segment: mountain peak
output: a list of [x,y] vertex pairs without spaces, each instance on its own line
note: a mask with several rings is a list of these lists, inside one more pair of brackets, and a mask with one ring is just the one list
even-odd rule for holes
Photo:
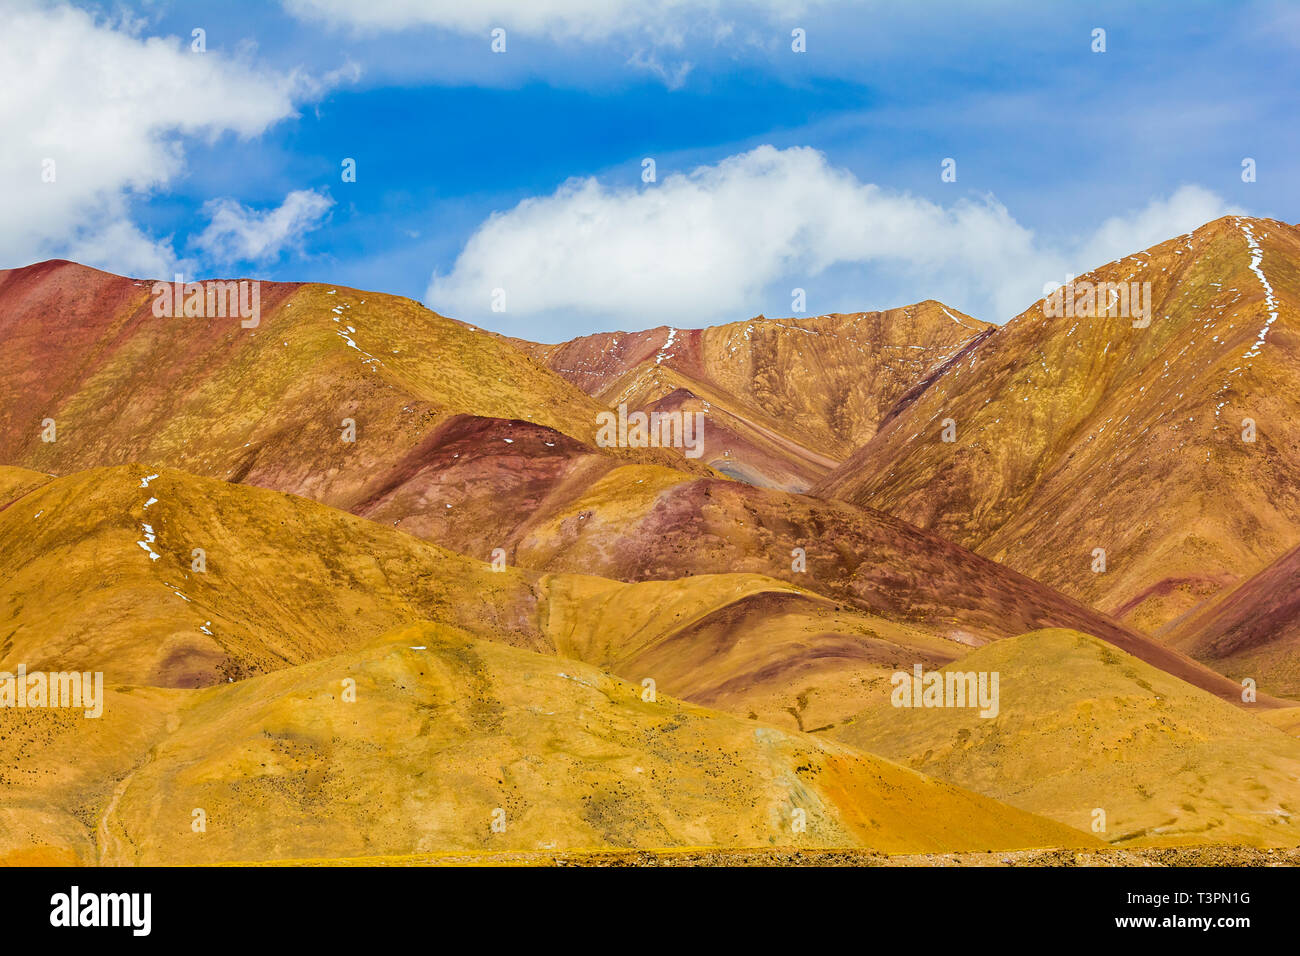
[[[1300,326],[1300,229],[1272,220],[1230,216],[1097,268],[1078,279],[1053,304],[1048,296],[973,346],[934,378],[920,395],[813,491],[886,510],[943,534],[1142,628],[1157,628],[1300,541],[1294,489],[1300,476]],[[1098,314],[1097,304],[1137,288],[1143,309]],[[1093,572],[1092,551],[1106,551],[1106,572]]]
[[589,335],[553,346],[514,340],[530,355],[607,406],[647,410],[676,391],[694,398],[684,406],[693,411],[707,411],[705,460],[723,472],[756,484],[803,491],[869,439],[893,403],[990,326],[932,299],[906,306],[882,311],[776,318],[762,316],[697,330],[662,326],[642,332]]

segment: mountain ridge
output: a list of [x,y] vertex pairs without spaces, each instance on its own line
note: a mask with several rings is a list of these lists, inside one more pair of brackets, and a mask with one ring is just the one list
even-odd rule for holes
[[[1300,356],[1300,229],[1277,221],[1226,217],[1080,276],[1076,282],[1151,282],[1155,315],[1145,328],[1129,317],[1048,317],[1041,300],[975,345],[962,362],[952,364],[838,470],[815,485],[811,493],[878,507],[963,544],[1146,630],[1154,630],[1300,543],[1300,455],[1296,451]],[[1106,549],[1107,571],[1092,573],[1093,548]],[[943,422],[953,422],[954,442],[942,441]],[[1247,419],[1253,423],[1252,442],[1242,441]],[[1172,507],[1151,509],[1152,496]]]

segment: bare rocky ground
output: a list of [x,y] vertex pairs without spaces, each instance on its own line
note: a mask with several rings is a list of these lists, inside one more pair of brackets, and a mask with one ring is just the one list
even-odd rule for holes
[[339,860],[307,860],[279,861],[267,865],[417,866],[577,866],[612,867],[715,866],[733,867],[818,866],[921,867],[1268,867],[1300,865],[1300,847],[1263,849],[1253,847],[1204,845],[1200,846],[1145,848],[1110,848],[1084,851],[1052,848],[1004,852],[887,855],[859,849],[803,849],[788,847],[765,849],[697,849],[654,851],[636,850],[549,852],[457,853],[391,857],[368,857]]

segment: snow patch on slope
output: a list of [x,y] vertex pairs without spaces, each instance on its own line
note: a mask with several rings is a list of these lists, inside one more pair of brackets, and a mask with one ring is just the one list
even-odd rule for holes
[[1246,237],[1252,255],[1249,267],[1256,275],[1265,291],[1265,303],[1269,316],[1250,350],[1242,358],[1249,358],[1259,355],[1269,330],[1278,318],[1277,303],[1273,288],[1261,268],[1262,252],[1250,226],[1237,222]]

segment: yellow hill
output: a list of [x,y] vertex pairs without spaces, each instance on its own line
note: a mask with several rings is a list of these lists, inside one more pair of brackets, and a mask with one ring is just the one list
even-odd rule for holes
[[1000,713],[985,719],[969,708],[894,708],[888,681],[877,687],[873,705],[838,732],[840,739],[917,769],[1081,829],[1090,828],[1096,807],[1106,811],[1106,838],[1112,842],[1153,844],[1238,842],[1256,845],[1296,845],[1300,839],[1300,744],[1251,715],[1088,635],[1057,629],[1030,633],[981,648],[944,671],[1000,673]]
[[[717,846],[854,846],[894,853],[1095,845],[1091,837],[837,744],[740,720],[667,698],[643,702],[640,688],[586,665],[484,641],[439,624],[408,627],[343,655],[230,684],[190,691],[116,689],[99,721],[47,710],[18,711],[15,729],[0,740],[0,765],[9,768],[0,844],[10,854],[75,854],[81,862],[160,864],[331,857],[394,856],[444,851]],[[806,814],[807,832],[793,833],[794,810]],[[344,700],[344,681],[355,681],[355,703]],[[491,829],[497,809],[504,812],[504,832]],[[195,810],[203,811],[205,832],[194,832]]]
[[23,468],[11,466],[0,466],[0,508],[21,497],[30,491],[51,480],[51,476],[38,472]]
[[[434,620],[463,628],[481,637],[584,660],[636,682],[649,678],[664,692],[790,727],[820,728],[862,708],[861,686],[907,658],[939,665],[956,657],[961,645],[865,614],[759,574],[725,574],[628,584],[577,574],[547,574],[490,565],[304,498],[132,464],[49,479],[0,513],[0,668],[103,671],[109,682],[188,688],[236,680],[338,654],[403,624]],[[195,549],[202,549],[203,572],[195,569]]]
[[[521,571],[492,572],[489,566],[303,498],[159,469],[133,465],[83,472],[48,482],[0,512],[0,666],[103,671],[110,683],[195,686],[227,681],[337,653],[403,623],[425,619],[463,623],[529,646],[548,647],[536,627],[535,599]],[[196,550],[201,550],[204,571],[195,570]]]
[[857,712],[869,697],[868,687],[907,661],[924,660],[928,666],[940,666],[964,651],[960,644],[835,603],[825,598],[756,574],[728,574],[626,584],[572,574],[547,577],[548,634],[561,654],[582,659],[634,681],[648,677],[670,693],[707,706],[801,730],[820,730]]

